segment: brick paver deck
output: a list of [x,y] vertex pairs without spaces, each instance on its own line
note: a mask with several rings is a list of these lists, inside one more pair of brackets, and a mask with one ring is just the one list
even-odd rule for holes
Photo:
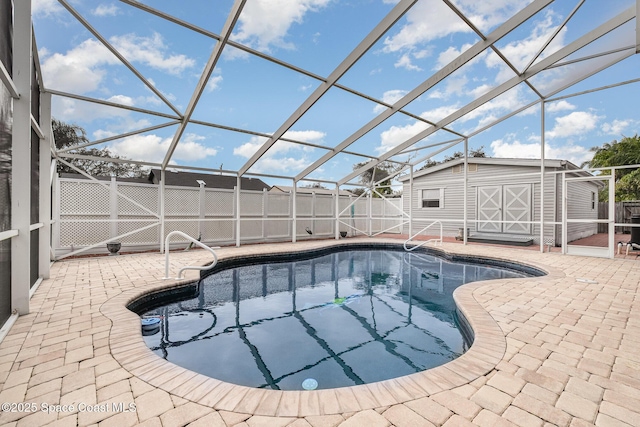
[[[638,299],[640,262],[633,259],[597,259],[498,247],[466,246],[445,243],[442,250],[525,262],[550,272],[548,276],[472,283],[456,290],[456,300],[475,331],[476,338],[469,352],[446,365],[406,377],[363,386],[308,392],[260,390],[232,385],[179,368],[154,355],[142,342],[138,317],[124,308],[128,301],[146,291],[177,284],[173,281],[162,281],[164,257],[158,253],[79,259],[54,263],[50,279],[43,282],[31,300],[32,314],[20,317],[0,346],[0,402],[14,402],[0,413],[0,425],[35,426],[183,426],[293,426],[297,427],[354,426],[554,426],[640,426],[640,309]],[[334,241],[220,248],[219,258],[241,256],[273,251],[286,252],[332,245]],[[172,253],[172,264],[204,264],[210,260],[206,251]],[[349,239],[338,244],[362,241],[392,241],[388,239]],[[189,271],[189,280],[198,275]]]

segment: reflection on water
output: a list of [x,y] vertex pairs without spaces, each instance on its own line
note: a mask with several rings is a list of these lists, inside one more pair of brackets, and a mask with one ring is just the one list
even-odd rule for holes
[[461,284],[473,281],[523,276],[517,273],[484,266],[451,263],[428,255],[391,251],[372,250],[340,252],[305,261],[245,266],[219,272],[204,279],[195,298],[169,304],[143,314],[161,318],[159,332],[144,337],[148,346],[162,357],[181,366],[224,381],[247,386],[285,390],[301,390],[304,379],[315,379],[320,389],[368,383],[409,374],[446,363],[464,352],[465,344],[454,320],[455,304],[452,298],[452,291]]

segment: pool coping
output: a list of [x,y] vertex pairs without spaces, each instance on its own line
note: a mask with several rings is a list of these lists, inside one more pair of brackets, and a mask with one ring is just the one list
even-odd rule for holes
[[[284,391],[260,389],[232,384],[202,375],[167,361],[153,353],[143,341],[138,315],[126,308],[130,303],[151,292],[179,287],[192,283],[193,279],[167,282],[158,281],[128,290],[108,300],[101,306],[100,311],[112,321],[109,343],[112,355],[121,366],[137,378],[171,394],[196,403],[216,409],[253,415],[297,417],[346,413],[393,405],[425,397],[467,384],[485,375],[494,369],[504,357],[507,346],[506,335],[491,316],[474,298],[473,293],[484,286],[504,281],[537,281],[542,277],[499,279],[469,283],[454,290],[454,299],[459,311],[473,331],[475,340],[469,350],[454,360],[435,368],[401,377],[368,384],[332,389],[305,391]],[[475,257],[449,250],[436,249],[446,257],[458,255],[467,257],[523,264],[546,272],[549,279],[565,276],[556,270],[530,263],[495,257]],[[319,241],[310,251],[334,248],[340,246],[357,246],[363,243],[347,241]],[[280,254],[291,253],[290,247],[266,246],[258,249],[254,256],[276,253]],[[235,255],[220,254],[220,260],[231,260]],[[383,245],[402,246],[383,241]],[[373,239],[370,244],[378,246]]]

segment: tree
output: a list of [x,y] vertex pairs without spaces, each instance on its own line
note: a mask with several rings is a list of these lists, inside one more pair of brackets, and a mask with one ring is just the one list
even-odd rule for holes
[[[141,177],[145,176],[147,172],[139,165],[135,164],[114,162],[107,159],[124,159],[123,157],[113,154],[109,149],[105,148],[100,149],[83,147],[74,150],[75,153],[89,156],[106,158],[103,160],[73,159],[64,159],[69,163],[93,176],[137,177]],[[85,129],[78,125],[63,122],[54,118],[52,121],[52,126],[55,145],[58,150],[65,148],[81,145],[89,142]],[[65,164],[58,162],[57,173],[77,173],[77,171]]]
[[[581,167],[600,168],[640,164],[640,138],[637,134],[632,137],[623,137],[620,141],[614,140],[613,142],[604,144],[600,147],[594,147],[590,149],[594,154],[592,160],[583,163]],[[640,200],[640,169],[636,168],[629,168],[615,170],[616,201],[635,200]],[[600,200],[604,201],[608,200],[608,192],[606,188],[600,192]],[[610,170],[606,170],[601,173],[606,176],[610,174]]]
[[[388,162],[382,162],[377,165],[367,170],[360,175],[360,183],[368,187],[372,183],[379,182],[375,187],[376,191],[384,196],[391,196],[395,193],[391,187],[392,175],[403,165],[398,165]],[[367,162],[353,164],[353,170],[356,170],[367,164]],[[373,192],[373,197],[380,197],[377,193]]]
[[[453,155],[449,156],[445,156],[444,160],[439,162],[431,159],[427,159],[422,167],[417,170],[423,170],[430,167],[453,160],[460,159],[464,157],[464,153],[462,151],[458,151],[453,153]],[[468,153],[468,157],[481,158],[487,158],[486,154],[484,151],[484,146],[482,146],[477,149],[471,149]]]

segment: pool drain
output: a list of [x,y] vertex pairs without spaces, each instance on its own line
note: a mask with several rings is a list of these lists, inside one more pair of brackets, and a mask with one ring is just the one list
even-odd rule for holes
[[312,378],[306,378],[302,383],[302,385],[303,389],[308,390],[315,390],[318,386],[318,381]]

